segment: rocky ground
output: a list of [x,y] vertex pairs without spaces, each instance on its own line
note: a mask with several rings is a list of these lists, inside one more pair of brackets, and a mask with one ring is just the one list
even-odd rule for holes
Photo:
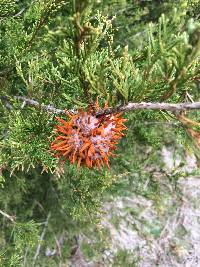
[[[149,200],[145,197],[134,195],[127,197],[122,197],[105,204],[105,208],[107,211],[107,217],[104,218],[103,225],[109,229],[111,238],[111,245],[110,255],[107,251],[107,260],[110,259],[111,263],[106,262],[106,266],[114,266],[112,261],[120,250],[122,255],[125,254],[127,263],[121,266],[127,266],[150,267],[154,266],[167,267],[194,267],[200,266],[200,177],[191,175],[187,177],[179,178],[175,187],[171,185],[162,179],[162,174],[158,173],[154,175],[155,179],[159,179],[163,186],[163,195],[161,202],[156,205],[154,201]],[[166,172],[174,169],[180,164],[180,160],[177,156],[174,160],[171,149],[163,148],[162,154],[165,164]],[[186,156],[186,164],[182,167],[184,171],[192,172],[196,167],[195,157],[191,156]],[[120,262],[115,264],[120,266]]]
[[[152,267],[156,266],[165,267],[196,267],[200,266],[200,177],[192,174],[197,165],[194,156],[185,156],[186,164],[180,167],[180,161],[179,156],[173,157],[173,149],[169,149],[163,148],[162,154],[165,164],[164,168],[167,173],[173,170],[182,168],[183,172],[186,170],[189,174],[188,176],[179,178],[176,183],[169,183],[160,172],[154,172],[154,179],[157,179],[162,186],[161,194],[157,201],[145,197],[134,194],[121,197],[113,198],[104,204],[105,215],[101,223],[101,227],[108,230],[108,247],[102,251],[102,256],[98,259],[98,263],[79,262],[79,266],[101,266],[112,267],[110,266],[132,267],[136,266],[141,267]],[[82,237],[82,242],[89,242],[88,238]]]

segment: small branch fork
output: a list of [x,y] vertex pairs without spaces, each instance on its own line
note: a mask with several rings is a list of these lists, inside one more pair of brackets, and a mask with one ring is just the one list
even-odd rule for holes
[[[143,109],[150,110],[165,110],[173,112],[178,112],[182,111],[200,109],[200,102],[196,102],[190,103],[189,102],[173,104],[171,103],[158,103],[143,102],[139,103],[128,103],[127,105],[115,107],[113,108],[109,108],[105,111],[106,110],[99,111],[97,112],[97,116],[103,115],[104,114],[106,115],[114,113],[123,112],[128,112],[130,111]],[[15,96],[15,99],[18,100],[23,101],[23,105],[28,105],[40,108],[45,111],[50,113],[57,114],[66,114],[66,110],[58,109],[51,105],[47,105],[41,104],[38,102],[32,99],[27,98],[22,96]]]

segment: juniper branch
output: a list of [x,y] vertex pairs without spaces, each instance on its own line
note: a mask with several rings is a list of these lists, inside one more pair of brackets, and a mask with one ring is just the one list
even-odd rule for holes
[[110,108],[104,112],[107,114],[119,112],[127,112],[140,109],[155,110],[167,110],[172,112],[176,112],[189,110],[200,109],[200,102],[196,102],[190,103],[191,102],[175,103],[161,103],[157,102],[157,103],[146,102],[143,102],[139,103],[128,103],[127,105]]
[[[191,102],[177,103],[156,103],[146,102],[142,102],[140,103],[128,103],[127,105],[114,107],[115,108],[110,108],[106,110],[107,111],[103,110],[97,112],[97,116],[99,116],[105,114],[105,115],[120,112],[127,112],[135,110],[143,109],[150,110],[167,110],[173,112],[178,112],[182,111],[200,109],[200,102],[196,102],[190,103]],[[50,113],[57,114],[66,114],[66,111],[62,109],[58,109],[51,105],[40,104],[38,101],[21,96],[15,96],[15,99],[22,101],[26,105],[34,106],[39,108]]]
[[65,110],[55,108],[54,106],[50,105],[46,105],[42,104],[35,100],[31,99],[21,96],[16,96],[14,97],[17,101],[18,100],[22,101],[24,105],[34,106],[35,107],[40,108],[45,111],[50,113],[57,114],[66,114]]

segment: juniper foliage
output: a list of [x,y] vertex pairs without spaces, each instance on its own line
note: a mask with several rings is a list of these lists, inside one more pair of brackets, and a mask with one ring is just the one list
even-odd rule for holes
[[[43,0],[30,1],[0,0],[0,112],[1,116],[0,127],[0,192],[0,209],[9,216],[0,216],[1,234],[0,242],[2,249],[0,260],[2,266],[54,266],[61,262],[65,262],[69,256],[76,236],[81,232],[89,234],[92,227],[97,227],[101,214],[101,202],[106,193],[117,195],[129,193],[130,187],[137,193],[154,199],[159,202],[159,184],[153,182],[144,190],[144,182],[150,174],[146,168],[152,163],[160,164],[158,154],[161,146],[166,142],[173,142],[177,138],[188,147],[193,147],[198,157],[199,151],[197,144],[188,134],[186,124],[173,128],[146,127],[145,123],[156,121],[177,123],[177,118],[175,114],[167,112],[136,111],[127,115],[129,132],[119,147],[119,157],[112,160],[111,170],[88,170],[84,168],[78,169],[68,163],[61,165],[50,150],[50,143],[53,139],[53,129],[56,123],[54,114],[50,114],[39,108],[35,108],[16,100],[15,96],[24,96],[36,100],[41,104],[52,105],[61,109],[76,110],[81,107],[85,108],[98,97],[102,106],[108,101],[110,106],[143,101],[156,102],[167,101],[172,103],[199,100],[199,85],[200,69],[199,58],[200,46],[199,1],[189,1],[185,0],[173,1],[155,1],[89,1],[73,0],[69,1],[53,0],[49,1]],[[62,245],[62,253],[57,253],[52,257],[45,256],[45,248],[56,246],[57,236],[63,236],[67,231],[67,236]],[[199,131],[199,110],[186,115],[193,123],[193,130]],[[150,154],[143,153],[147,146],[152,148]],[[103,231],[97,230],[101,240]],[[41,236],[45,229],[45,237]]]

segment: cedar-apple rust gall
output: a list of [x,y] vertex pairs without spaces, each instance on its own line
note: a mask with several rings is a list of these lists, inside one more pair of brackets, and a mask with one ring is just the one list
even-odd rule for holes
[[[67,122],[59,117],[56,117],[56,119],[60,124],[55,127],[56,138],[51,144],[51,149],[55,152],[55,156],[64,160],[64,161],[69,160],[71,164],[77,163],[78,167],[81,165],[91,168],[94,167],[98,167],[100,170],[100,167],[106,165],[109,169],[109,158],[115,156],[112,151],[116,150],[116,146],[120,138],[124,135],[123,131],[127,129],[124,123],[127,120],[123,118],[121,113],[96,116],[96,114],[100,109],[99,105],[97,100],[94,106],[89,106],[87,111],[79,110],[77,114],[73,114],[67,111],[65,112],[68,118]],[[109,109],[106,104],[103,110]]]

